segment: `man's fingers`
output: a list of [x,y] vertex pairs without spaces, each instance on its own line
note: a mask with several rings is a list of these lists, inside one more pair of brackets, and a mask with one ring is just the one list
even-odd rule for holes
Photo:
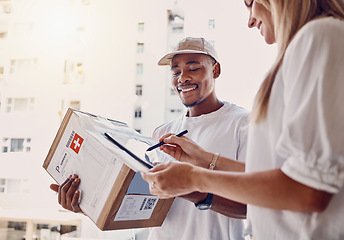
[[72,210],[70,204],[71,202],[80,180],[79,179],[77,175],[73,175],[73,177],[69,178],[67,182],[61,186],[59,190],[59,194],[61,194],[61,204],[65,209]]
[[62,206],[63,207],[68,209],[66,205],[66,196],[67,192],[71,185],[74,180],[74,178],[69,178],[67,182],[61,185],[59,189],[60,201],[61,201],[60,203]]
[[71,182],[70,187],[69,187],[67,192],[66,193],[66,200],[65,205],[66,203],[66,208],[71,209],[73,209],[73,199],[75,202],[74,198],[77,198],[75,199],[79,200],[79,196],[75,196],[77,191],[77,189],[80,183],[80,179],[78,178],[73,179],[75,180],[71,179]]
[[69,181],[72,176],[71,175],[59,186],[58,191],[58,202],[61,206],[63,204],[61,204],[62,202],[62,190],[63,186],[65,186]]
[[164,139],[164,141],[165,143],[177,146],[180,146],[182,149],[182,146],[184,146],[189,143],[190,139],[184,136],[178,137],[174,135],[172,135]]
[[71,203],[71,206],[74,212],[81,212],[81,210],[79,206],[79,202],[80,194],[81,194],[79,190],[76,190]]
[[59,188],[59,185],[57,184],[51,184],[50,187],[50,189],[57,193]]
[[169,133],[168,133],[164,135],[159,139],[159,142],[164,141],[164,139],[170,137],[170,136],[175,134]]
[[177,157],[175,157],[176,153],[176,147],[174,146],[168,145],[164,144],[166,145],[162,145],[160,148],[162,151],[171,156],[175,158]]

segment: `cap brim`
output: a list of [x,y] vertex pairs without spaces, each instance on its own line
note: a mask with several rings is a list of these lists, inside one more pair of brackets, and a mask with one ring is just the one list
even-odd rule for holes
[[196,53],[204,54],[212,57],[211,55],[206,52],[202,51],[192,50],[181,50],[177,51],[167,54],[159,60],[158,65],[162,66],[165,65],[171,65],[171,61],[175,55],[181,54]]

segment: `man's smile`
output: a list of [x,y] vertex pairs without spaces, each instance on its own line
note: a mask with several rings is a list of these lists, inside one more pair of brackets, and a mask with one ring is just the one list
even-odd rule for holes
[[196,89],[197,87],[198,89],[198,85],[196,84],[189,84],[187,85],[181,85],[177,86],[177,90],[180,92],[189,92]]

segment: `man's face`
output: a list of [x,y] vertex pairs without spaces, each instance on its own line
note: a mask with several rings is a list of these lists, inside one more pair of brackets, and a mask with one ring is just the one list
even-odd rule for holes
[[172,84],[175,90],[178,94],[183,104],[187,107],[193,107],[200,104],[210,96],[215,94],[214,91],[215,85],[214,76],[213,70],[215,67],[214,60],[210,57],[204,54],[199,54],[191,53],[189,54],[182,54],[174,56],[171,63],[172,80]]

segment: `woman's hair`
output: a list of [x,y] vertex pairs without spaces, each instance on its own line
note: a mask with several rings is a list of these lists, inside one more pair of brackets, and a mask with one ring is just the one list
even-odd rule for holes
[[275,62],[269,71],[260,87],[256,96],[253,108],[253,120],[257,122],[265,118],[267,111],[272,87],[277,73],[282,64],[286,49],[298,31],[307,23],[317,18],[332,16],[339,19],[344,19],[344,0],[256,0],[269,10],[271,11],[274,22],[275,30],[275,35],[278,46],[278,54]]

